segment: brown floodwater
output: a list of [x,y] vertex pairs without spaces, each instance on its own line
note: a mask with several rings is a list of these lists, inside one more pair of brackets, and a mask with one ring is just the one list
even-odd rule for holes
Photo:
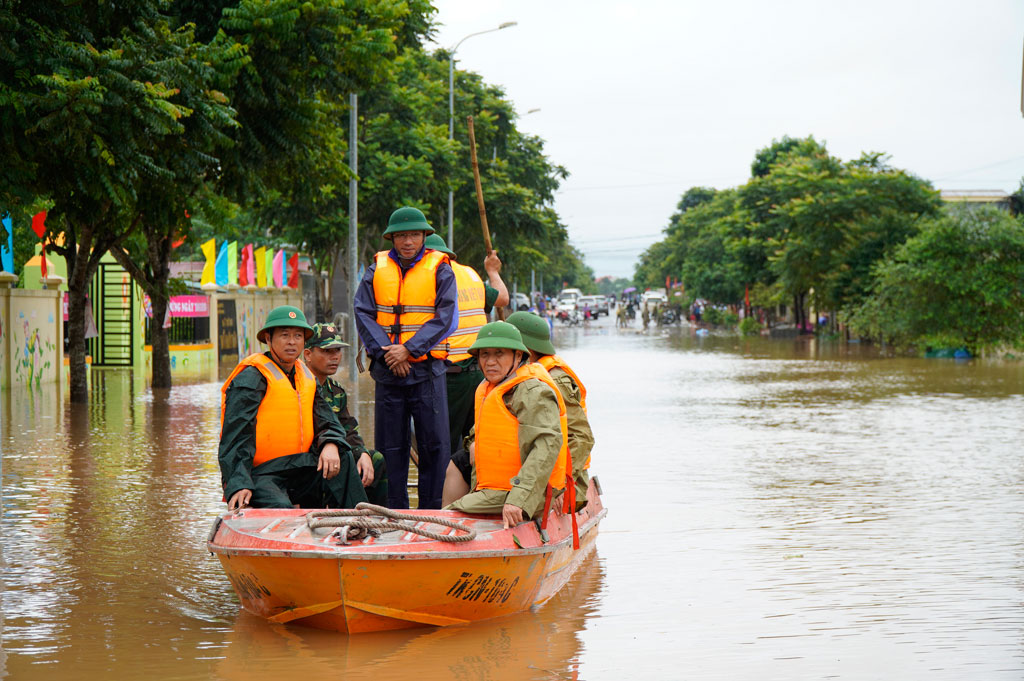
[[[600,477],[608,510],[594,553],[561,594],[537,611],[470,626],[353,636],[269,623],[240,611],[231,586],[203,544],[212,520],[222,507],[216,456],[220,386],[214,382],[179,385],[168,393],[155,392],[128,372],[94,370],[89,407],[72,410],[56,389],[4,393],[0,402],[2,461],[3,620],[0,677],[15,679],[330,679],[750,679],[1023,679],[1024,670],[1024,363],[882,358],[871,347],[801,340],[694,336],[686,329],[643,334],[601,322],[584,329],[556,329],[556,343],[585,382],[597,444],[592,471]],[[372,435],[372,383],[361,384],[358,402],[364,433]]]

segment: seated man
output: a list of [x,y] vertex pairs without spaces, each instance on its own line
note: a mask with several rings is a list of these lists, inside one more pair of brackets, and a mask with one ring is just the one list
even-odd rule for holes
[[555,349],[550,340],[550,329],[544,320],[531,313],[521,311],[511,314],[507,321],[519,330],[524,344],[530,352],[530,361],[540,363],[549,373],[562,396],[566,412],[568,445],[572,466],[572,476],[575,483],[575,503],[577,511],[587,504],[586,496],[589,480],[590,457],[595,441],[586,413],[586,390],[579,378],[562,358],[555,354]]
[[259,341],[269,346],[269,352],[248,356],[235,369],[222,387],[221,437],[218,456],[229,511],[247,506],[271,508],[350,508],[367,499],[339,422],[317,389],[316,379],[299,359],[305,340],[313,334],[302,311],[292,306],[281,306],[272,310],[257,335]]
[[505,529],[539,515],[543,511],[548,484],[555,490],[565,489],[567,449],[564,406],[557,388],[542,366],[526,361],[528,351],[515,327],[505,322],[491,322],[481,329],[469,352],[477,357],[485,380],[477,388],[475,400],[475,456],[473,464],[473,491],[452,503],[447,508],[470,513],[501,513]]
[[344,430],[347,443],[355,460],[356,470],[360,477],[370,503],[387,506],[387,481],[385,460],[380,452],[368,450],[358,430],[358,421],[347,410],[347,395],[342,385],[332,378],[337,371],[341,356],[341,348],[349,345],[342,340],[339,330],[333,324],[313,324],[313,333],[305,343],[304,357],[305,363],[314,376],[319,386],[321,396],[326,400]]

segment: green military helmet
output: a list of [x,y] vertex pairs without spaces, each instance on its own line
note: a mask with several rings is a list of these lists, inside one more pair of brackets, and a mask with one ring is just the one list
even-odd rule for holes
[[503,321],[496,321],[484,325],[479,331],[476,339],[468,351],[472,355],[476,356],[481,348],[503,348],[528,352],[527,348],[524,344],[519,330],[515,326]]
[[307,337],[305,344],[306,349],[318,348],[325,349],[347,347],[350,345],[344,341],[341,334],[341,329],[336,325],[329,323],[317,323],[312,326],[313,333]]
[[400,232],[415,231],[423,231],[426,235],[433,234],[435,230],[428,224],[424,215],[419,209],[412,207],[403,207],[394,211],[390,217],[386,231],[383,233],[383,237],[390,240],[390,235]]
[[313,329],[309,325],[302,310],[294,306],[284,305],[275,308],[270,311],[263,326],[257,334],[257,340],[262,343],[270,344],[267,338],[267,331],[272,328],[279,327],[291,327],[303,329],[307,340],[313,335]]
[[448,255],[453,259],[457,259],[456,253],[449,249],[443,238],[435,233],[426,237],[424,244],[425,248],[431,249],[442,252]]
[[508,317],[507,322],[519,330],[524,344],[528,349],[542,355],[555,355],[555,349],[550,340],[550,331],[547,321],[532,312],[524,311],[517,311]]

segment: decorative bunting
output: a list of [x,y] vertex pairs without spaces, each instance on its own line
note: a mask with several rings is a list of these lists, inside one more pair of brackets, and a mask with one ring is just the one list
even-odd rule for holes
[[299,255],[297,251],[287,262],[288,268],[287,286],[296,290],[299,286],[299,274],[298,263]]
[[32,223],[32,229],[39,239],[41,240],[46,230],[45,222],[47,215],[47,211],[41,211],[33,216]]
[[239,269],[239,285],[244,287],[255,283],[253,272],[253,245],[249,244],[242,248]]
[[227,242],[223,242],[216,257],[215,268],[215,283],[219,286],[226,286],[228,282],[228,255]]
[[212,239],[202,244],[201,248],[206,260],[202,271],[201,280],[201,285],[216,284],[215,277],[216,243],[215,239]]
[[265,263],[266,281],[265,285],[268,287],[274,287],[274,265],[275,253],[272,248],[268,250],[265,253]]
[[277,288],[281,288],[284,286],[285,278],[285,268],[284,251],[279,249],[273,257],[273,283]]
[[238,273],[237,242],[233,241],[228,244],[228,284],[238,285]]
[[0,261],[3,271],[14,274],[13,257],[13,236],[12,221],[9,215],[2,218],[2,224],[7,233],[6,245],[0,251]]
[[[47,216],[47,211],[42,211],[33,216],[32,224],[32,228],[38,238],[42,239],[46,231],[45,221]],[[40,249],[41,261],[41,276],[44,280],[48,276],[47,269],[47,262],[45,254],[45,241],[43,241]]]
[[255,260],[256,276],[254,283],[260,287],[266,287],[267,283],[266,255],[266,251],[265,247],[261,246],[254,251],[253,259]]

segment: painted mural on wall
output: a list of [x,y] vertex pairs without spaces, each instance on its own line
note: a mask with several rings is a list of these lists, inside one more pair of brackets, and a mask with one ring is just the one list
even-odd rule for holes
[[247,357],[256,350],[253,346],[254,332],[254,306],[252,302],[247,302],[243,299],[237,301],[238,305],[238,349],[240,358]]
[[51,311],[43,325],[40,312],[34,309],[22,310],[18,311],[12,339],[12,351],[14,355],[14,383],[38,387],[44,378],[50,379],[54,370],[53,359],[56,348],[53,331],[55,327],[54,315]]

